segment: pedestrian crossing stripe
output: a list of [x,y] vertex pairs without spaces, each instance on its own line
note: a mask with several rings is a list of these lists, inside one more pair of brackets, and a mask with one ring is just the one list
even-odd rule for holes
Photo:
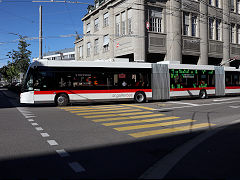
[[105,109],[96,109],[90,110],[92,109],[88,110],[89,109],[81,110],[68,110],[69,112],[74,113],[87,112],[85,111],[90,112],[95,112],[102,111],[100,112],[104,111],[108,111],[119,110],[129,110],[132,108],[128,107],[122,107],[124,108],[119,108]]
[[91,106],[85,107],[81,106],[75,107],[64,107],[59,109],[68,110],[74,110],[77,109],[75,110],[80,109],[101,109],[116,108],[120,108],[125,106],[120,105],[122,106],[116,105],[118,106]]
[[197,120],[187,119],[185,120],[173,121],[161,123],[148,124],[140,125],[129,126],[123,127],[114,128],[115,130],[120,131],[136,130],[137,129],[149,128],[163,126],[161,127],[165,126],[176,125],[186,123],[191,123]]
[[88,116],[84,116],[84,118],[98,118],[105,117],[120,116],[127,116],[136,115],[145,114],[149,113],[150,114],[154,112],[149,112],[145,111],[147,112],[142,112],[132,113],[128,113],[118,114],[104,115],[98,115]]
[[139,120],[123,121],[119,122],[105,123],[104,123],[101,125],[108,126],[114,126],[118,125],[133,124],[138,123],[153,122],[166,120],[175,119],[177,119],[181,117],[169,116],[171,117],[156,118],[151,119]]
[[[131,109],[133,110],[129,110],[115,111],[111,111],[99,112],[95,112],[93,113],[97,115],[98,114],[106,114],[121,113],[130,112],[143,111],[139,109]],[[75,115],[90,115],[94,114],[91,112],[89,113],[79,113]]]
[[133,137],[138,138],[148,136],[150,136],[164,134],[178,132],[190,130],[201,128],[213,126],[216,124],[208,123],[202,123],[200,124],[188,125],[186,126],[170,128],[158,130],[153,130],[140,132],[128,134],[129,135]]
[[156,110],[154,108],[146,107],[137,105],[127,104],[122,104],[120,105],[126,106],[135,107],[148,110]]
[[152,114],[148,115],[150,114],[146,115],[135,116],[123,117],[112,118],[100,119],[96,119],[92,121],[95,122],[105,122],[109,121],[122,120],[137,119],[147,118],[152,117],[160,117],[165,115],[163,114]]

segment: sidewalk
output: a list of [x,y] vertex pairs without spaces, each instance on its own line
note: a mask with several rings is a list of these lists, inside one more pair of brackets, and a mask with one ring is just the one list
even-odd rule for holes
[[[236,180],[240,179],[240,172],[239,168],[240,156],[240,121],[236,121],[235,124],[230,124],[226,126],[220,127],[201,134],[202,137],[207,136],[198,143],[199,137],[189,140],[193,142],[188,143],[193,145],[192,149],[190,148],[187,152],[185,148],[180,148],[166,157],[163,158],[158,162],[144,174],[141,178],[144,179],[231,179],[229,180],[236,179]],[[172,166],[168,165],[172,162]],[[197,143],[195,146],[192,144]]]

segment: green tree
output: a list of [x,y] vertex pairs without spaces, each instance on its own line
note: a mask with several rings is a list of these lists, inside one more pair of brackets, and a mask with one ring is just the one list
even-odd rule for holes
[[27,70],[30,63],[31,51],[30,52],[27,48],[30,44],[27,43],[25,37],[24,37],[20,35],[19,36],[18,50],[13,50],[9,52],[8,51],[7,57],[11,58],[12,60],[12,62],[8,62],[8,65],[1,68],[0,71],[1,73],[4,77],[6,79],[11,83],[14,78],[18,78],[20,73],[24,73],[25,74]]
[[28,44],[23,36],[19,35],[18,51],[13,50],[9,52],[8,52],[7,56],[12,59],[12,61],[16,67],[16,70],[22,73],[26,73],[27,70],[30,63],[31,51],[26,48],[31,44]]

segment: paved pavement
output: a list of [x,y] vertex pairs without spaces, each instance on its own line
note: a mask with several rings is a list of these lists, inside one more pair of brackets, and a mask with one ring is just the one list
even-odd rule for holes
[[[209,179],[240,179],[240,174],[239,167],[238,163],[240,159],[240,121],[234,121],[236,122],[227,123],[219,125],[213,126],[211,130],[205,131],[197,136],[189,140],[172,151],[167,153],[167,154],[154,164],[144,173],[140,177],[140,179]],[[12,99],[15,101],[19,96],[14,93],[9,91],[4,91],[5,95],[11,100]],[[100,122],[102,117],[101,114],[97,114],[98,117],[91,117],[96,123]],[[72,111],[71,113],[79,113],[80,116],[90,116],[90,114],[86,114],[87,111],[81,112]],[[104,126],[109,126],[113,125],[105,121]],[[72,110],[68,107],[62,109],[66,110]],[[141,113],[141,111],[137,111],[134,113]],[[114,129],[120,131],[125,129]],[[104,118],[107,118],[105,114]],[[129,134],[134,137],[134,135]],[[147,107],[145,110],[147,111]]]

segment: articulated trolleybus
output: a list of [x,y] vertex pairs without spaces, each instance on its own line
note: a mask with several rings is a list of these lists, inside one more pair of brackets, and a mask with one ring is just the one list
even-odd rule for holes
[[210,95],[223,96],[229,93],[240,93],[240,70],[232,67],[228,67],[204,65],[194,65],[180,64],[176,62],[147,63],[125,62],[108,62],[104,61],[99,62],[95,61],[90,62],[68,61],[58,61],[40,60],[34,62],[30,65],[26,75],[23,87],[23,91],[20,96],[20,102],[32,104],[39,103],[55,103],[59,106],[64,106],[72,102],[107,100],[134,100],[139,103],[145,102],[150,99],[157,100],[167,100],[173,97],[184,96],[198,96],[201,98],[206,98]]

